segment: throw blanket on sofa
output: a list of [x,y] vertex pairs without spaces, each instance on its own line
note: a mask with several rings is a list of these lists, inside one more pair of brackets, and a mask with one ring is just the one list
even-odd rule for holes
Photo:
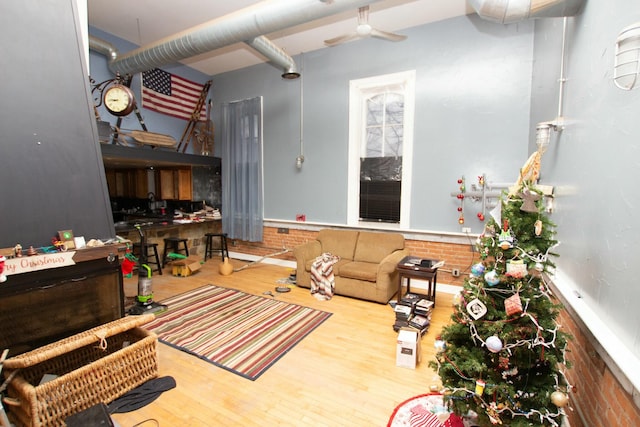
[[311,293],[317,300],[328,300],[332,298],[335,285],[333,270],[333,265],[338,262],[340,258],[338,256],[327,253],[323,253],[315,259],[312,264],[310,272],[311,280],[310,286],[311,288]]

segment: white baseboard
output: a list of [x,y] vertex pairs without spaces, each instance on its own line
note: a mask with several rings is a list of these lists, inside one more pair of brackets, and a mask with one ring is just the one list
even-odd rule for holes
[[[275,258],[269,258],[268,256],[259,262],[263,263],[281,266],[296,269],[296,263],[295,261],[279,259]],[[235,259],[248,261],[249,263],[257,261],[264,257],[261,256],[229,251],[229,257]]]

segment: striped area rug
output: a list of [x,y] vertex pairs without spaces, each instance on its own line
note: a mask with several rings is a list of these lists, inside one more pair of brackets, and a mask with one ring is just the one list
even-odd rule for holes
[[332,315],[329,313],[260,296],[256,296],[235,290],[212,285],[208,285],[162,301],[169,309],[151,322],[145,324],[144,328],[156,333],[160,341],[208,361],[220,367],[254,381],[306,336]]

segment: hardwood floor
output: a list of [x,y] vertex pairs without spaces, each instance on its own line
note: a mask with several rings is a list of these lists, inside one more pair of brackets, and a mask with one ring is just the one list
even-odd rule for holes
[[[440,384],[437,376],[426,364],[434,355],[434,339],[451,314],[451,294],[439,294],[430,329],[422,340],[422,361],[415,370],[395,366],[397,333],[392,328],[395,316],[391,306],[337,296],[329,301],[318,301],[304,288],[295,288],[290,293],[276,294],[275,289],[277,279],[288,277],[292,269],[262,263],[254,264],[229,276],[218,275],[219,257],[206,262],[198,272],[188,278],[172,277],[167,267],[164,275],[153,276],[154,299],[159,302],[166,298],[210,283],[258,295],[270,290],[277,299],[330,312],[332,316],[271,367],[254,382],[159,342],[159,376],[173,376],[178,387],[164,393],[154,402],[136,411],[112,416],[123,427],[130,427],[149,419],[156,419],[161,426],[385,426],[395,407],[400,403],[416,395],[429,392],[431,386]],[[137,277],[125,280],[125,294],[133,297],[137,291]],[[231,260],[238,269],[248,262]],[[143,426],[153,426],[153,422],[145,422]]]

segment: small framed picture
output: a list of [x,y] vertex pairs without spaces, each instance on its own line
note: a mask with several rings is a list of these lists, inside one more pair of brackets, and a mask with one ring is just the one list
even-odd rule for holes
[[67,249],[75,249],[75,247],[74,236],[72,230],[60,230],[62,231],[58,231],[58,236],[60,241],[62,241]]

